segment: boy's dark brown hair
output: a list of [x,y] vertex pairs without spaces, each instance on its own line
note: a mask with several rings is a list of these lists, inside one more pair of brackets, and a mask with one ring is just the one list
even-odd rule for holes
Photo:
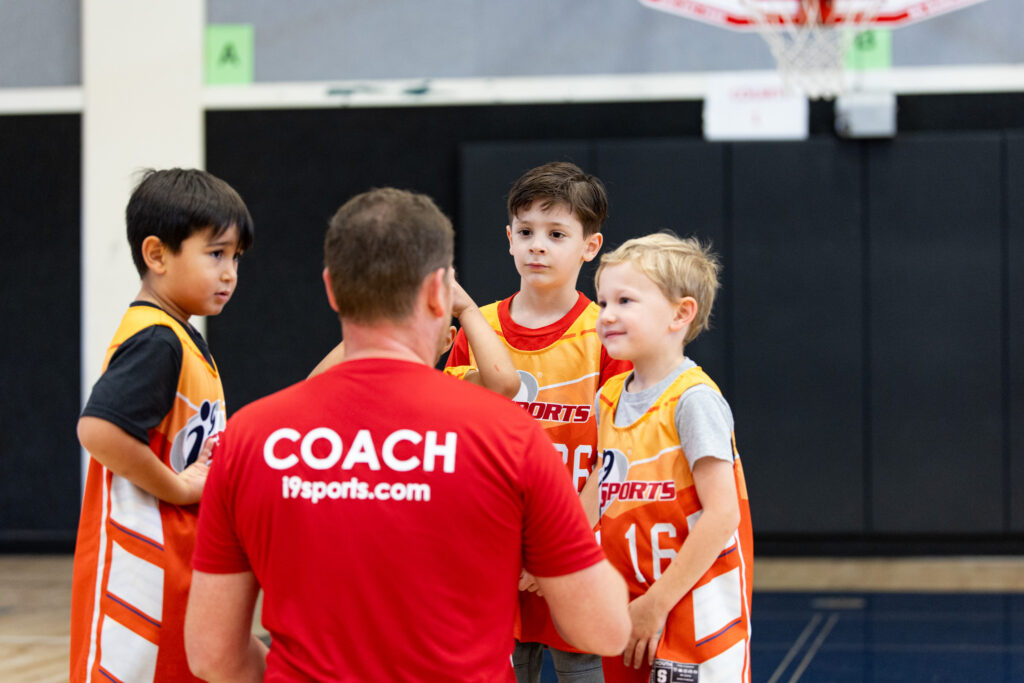
[[527,171],[513,184],[508,197],[509,224],[517,215],[536,201],[540,201],[540,208],[546,210],[557,204],[564,204],[581,223],[586,237],[599,232],[607,216],[608,210],[606,190],[602,182],[595,176],[585,173],[575,164],[567,162],[551,162]]
[[394,188],[377,188],[353,197],[342,206],[331,219],[324,243],[324,261],[329,274],[339,316],[360,323],[380,322],[386,320],[401,321],[412,313],[417,295],[425,277],[437,269],[452,267],[454,234],[451,222],[428,196]]

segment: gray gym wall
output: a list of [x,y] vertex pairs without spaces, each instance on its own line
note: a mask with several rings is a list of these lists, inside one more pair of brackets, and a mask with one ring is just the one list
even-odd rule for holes
[[[757,36],[732,32],[646,8],[635,0],[387,0],[297,0],[207,0],[209,23],[252,23],[255,31],[255,81],[278,82],[344,79],[538,76],[769,69],[773,63],[767,48]],[[76,0],[0,0],[0,88],[79,85],[80,81],[80,6]],[[895,31],[893,43],[893,66],[1024,64],[1024,43],[1019,36],[1024,23],[1024,3],[1019,0],[987,0],[979,4]]]

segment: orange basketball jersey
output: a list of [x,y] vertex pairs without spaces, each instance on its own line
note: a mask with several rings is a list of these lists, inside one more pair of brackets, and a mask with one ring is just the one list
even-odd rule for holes
[[456,366],[446,367],[442,370],[446,374],[461,380],[464,379],[469,372],[476,370],[476,368],[468,365],[460,365]]
[[[591,301],[560,338],[549,346],[536,350],[523,350],[511,345],[505,337],[499,318],[499,303],[489,304],[480,310],[490,325],[505,342],[522,382],[519,394],[513,400],[540,422],[562,457],[575,488],[581,492],[595,461],[597,430],[593,407],[601,378],[601,343],[596,332],[596,322],[600,309]],[[475,367],[476,363],[470,348],[471,364]]]
[[[199,681],[189,673],[183,642],[184,616],[191,577],[191,557],[195,536],[198,505],[182,507],[164,503],[90,458],[76,545],[72,591],[70,681]],[[218,370],[210,364],[179,322],[160,309],[150,306],[130,306],[108,349],[103,370],[121,343],[148,326],[161,325],[172,329],[182,344],[182,362],[174,405],[158,426],[149,431],[149,446],[154,456],[177,473],[193,461],[208,437],[223,430],[225,422],[224,396]]]
[[[615,427],[614,416],[628,373],[608,379],[599,397],[600,420],[599,443],[602,455],[599,496],[601,507],[601,543],[609,560],[627,580],[631,600],[645,593],[677,554],[702,511],[687,458],[683,452],[675,423],[676,405],[683,392],[697,384],[706,384],[718,391],[717,385],[697,366],[682,373],[638,421],[627,427]],[[669,614],[657,651],[653,680],[749,681],[749,633],[752,590],[753,546],[748,497],[742,468],[733,437],[733,468],[741,515],[739,528],[717,559]],[[605,659],[607,680],[648,680],[650,668],[623,669],[620,657]]]

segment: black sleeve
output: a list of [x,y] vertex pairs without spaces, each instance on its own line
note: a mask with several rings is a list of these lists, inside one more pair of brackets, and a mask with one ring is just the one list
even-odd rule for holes
[[158,425],[173,407],[182,364],[182,348],[180,340],[170,328],[162,325],[153,325],[140,331],[123,342],[113,355],[106,370],[94,386],[82,414],[111,422],[144,443],[149,443],[148,430]]

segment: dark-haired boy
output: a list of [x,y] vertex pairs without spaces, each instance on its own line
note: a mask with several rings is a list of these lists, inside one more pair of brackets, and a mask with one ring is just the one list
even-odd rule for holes
[[[602,181],[568,162],[553,162],[529,170],[512,185],[508,200],[509,224],[506,229],[512,255],[521,278],[520,290],[505,300],[481,308],[483,315],[505,342],[523,382],[515,400],[540,421],[565,462],[573,488],[582,493],[595,463],[597,430],[593,408],[596,394],[605,379],[630,369],[630,364],[609,358],[596,334],[598,307],[576,288],[581,265],[595,258],[602,244],[601,227],[607,215],[607,197]],[[544,646],[549,648],[560,678],[570,674],[572,681],[602,681],[600,657],[573,649],[557,632],[534,578],[525,573],[521,581],[521,630],[513,657],[518,683],[535,683],[539,680]],[[447,360],[448,365],[475,365],[475,360],[461,331]],[[585,506],[594,523],[597,514],[596,481],[586,486]]]
[[205,483],[212,440],[225,426],[225,405],[220,376],[204,339],[188,321],[192,315],[218,315],[236,289],[238,258],[253,242],[253,221],[243,201],[228,184],[204,171],[191,169],[148,170],[130,197],[126,212],[127,234],[141,286],[108,347],[101,377],[94,386],[78,424],[78,438],[90,456],[76,546],[72,592],[70,681],[192,681],[183,646],[184,622],[199,501]]

